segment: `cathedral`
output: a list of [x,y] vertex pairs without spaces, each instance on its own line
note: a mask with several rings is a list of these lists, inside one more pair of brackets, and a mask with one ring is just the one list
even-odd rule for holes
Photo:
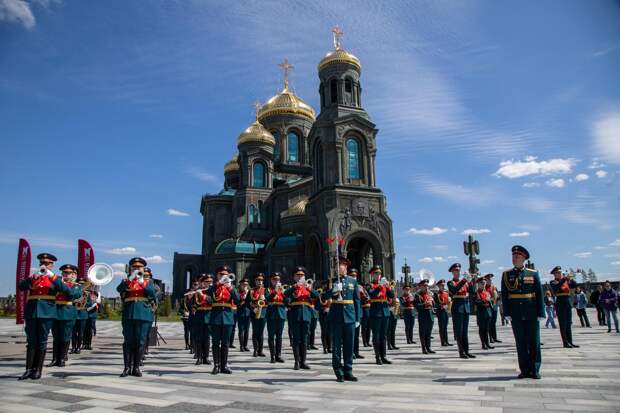
[[251,280],[258,271],[268,274],[278,271],[283,274],[283,283],[289,283],[294,266],[304,265],[315,280],[327,279],[333,273],[338,255],[344,255],[362,272],[364,281],[368,280],[368,271],[372,265],[381,265],[388,277],[393,278],[395,270],[392,222],[388,215],[385,195],[376,185],[375,166],[378,130],[362,106],[361,63],[357,57],[342,48],[340,28],[334,28],[334,48],[318,64],[320,107],[319,113],[289,89],[288,72],[292,67],[286,60],[280,65],[284,72],[283,90],[256,108],[256,120],[237,137],[238,152],[224,166],[224,188],[217,194],[202,195],[200,210],[203,217],[201,254],[174,253],[173,270],[173,297],[180,298],[193,278],[225,264],[231,267],[239,279],[246,277]]

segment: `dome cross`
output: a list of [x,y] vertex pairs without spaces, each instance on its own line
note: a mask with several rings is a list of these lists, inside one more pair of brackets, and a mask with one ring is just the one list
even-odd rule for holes
[[342,30],[339,26],[335,26],[332,30],[333,36],[334,46],[336,50],[340,50],[341,48],[341,40],[344,34]]
[[294,67],[294,65],[290,64],[287,58],[285,58],[282,63],[278,64],[278,66],[282,69],[284,78],[284,88],[287,89],[289,84],[288,80],[288,76]]

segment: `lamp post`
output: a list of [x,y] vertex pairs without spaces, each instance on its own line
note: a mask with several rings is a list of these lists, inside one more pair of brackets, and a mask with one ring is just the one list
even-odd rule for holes
[[407,263],[406,258],[403,266],[401,270],[404,275],[404,280],[405,284],[409,284],[410,282],[409,277],[410,271],[411,273],[411,268]]

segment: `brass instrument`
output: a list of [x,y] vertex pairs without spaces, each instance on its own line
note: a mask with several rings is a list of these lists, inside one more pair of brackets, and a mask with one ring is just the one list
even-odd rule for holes
[[312,289],[314,281],[314,280],[310,278],[306,280],[306,288],[311,289]]
[[391,280],[389,283],[390,288],[394,289],[396,286],[396,282],[395,280]]
[[328,300],[323,299],[322,295],[324,290],[322,288],[318,288],[317,291],[317,292],[319,295],[319,299],[320,303],[322,306],[326,306]]
[[73,302],[77,310],[80,311],[85,309],[87,304],[87,300],[91,292],[92,284],[90,281],[86,281],[82,286],[81,292],[82,294],[80,298],[74,300]]
[[260,318],[262,311],[262,310],[265,306],[266,305],[265,300],[261,299],[257,301],[256,315],[255,318],[258,319]]
[[400,315],[401,305],[400,306],[400,301],[398,297],[395,297],[392,301],[392,305],[391,309],[394,315],[396,316]]

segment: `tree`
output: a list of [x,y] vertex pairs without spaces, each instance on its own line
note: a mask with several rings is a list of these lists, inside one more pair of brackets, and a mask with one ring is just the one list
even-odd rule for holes
[[595,272],[590,268],[587,274],[589,282],[593,283],[596,282],[597,282],[597,277]]
[[158,315],[164,317],[169,317],[172,312],[171,298],[170,295],[166,295],[162,301],[160,303],[157,310]]

